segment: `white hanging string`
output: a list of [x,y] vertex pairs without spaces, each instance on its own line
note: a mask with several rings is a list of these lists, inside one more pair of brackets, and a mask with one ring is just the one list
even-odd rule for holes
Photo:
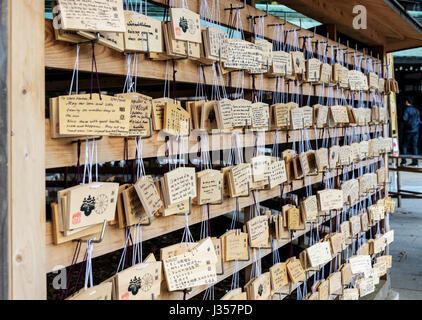
[[125,244],[117,269],[116,273],[124,269],[126,257],[128,242],[130,237],[131,232],[130,231],[130,227],[126,227],[125,230],[126,237],[125,238]]
[[92,169],[94,161],[94,155],[95,157],[95,170],[96,177],[95,181],[98,182],[98,149],[98,143],[96,139],[95,138],[91,141],[86,137],[85,157],[84,172],[83,177],[82,184],[86,184],[86,176],[88,176],[88,182],[90,185],[93,181],[92,180]]
[[88,240],[87,243],[87,258],[86,263],[85,280],[84,289],[85,291],[89,288],[93,287],[93,283],[92,264],[92,258],[93,244],[92,240],[95,240],[95,238],[91,240]]
[[76,84],[75,87],[75,94],[79,94],[79,60],[80,46],[81,45],[77,44],[76,49],[76,56],[72,78],[70,87],[69,91],[69,95],[72,95],[72,91],[74,82],[74,80]]

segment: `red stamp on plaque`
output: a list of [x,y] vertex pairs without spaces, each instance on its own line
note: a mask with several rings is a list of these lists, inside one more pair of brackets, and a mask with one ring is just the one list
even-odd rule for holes
[[180,27],[176,27],[175,30],[177,36],[181,36],[182,34],[181,28]]
[[122,294],[121,299],[122,300],[129,300],[129,292]]
[[72,219],[72,224],[75,225],[80,223],[81,221],[81,212],[80,212],[73,214]]

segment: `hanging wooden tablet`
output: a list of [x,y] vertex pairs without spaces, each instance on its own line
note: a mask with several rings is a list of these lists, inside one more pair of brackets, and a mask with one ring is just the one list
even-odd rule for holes
[[251,121],[252,115],[252,110],[251,105],[253,104],[249,101],[244,99],[237,99],[232,101],[233,113],[233,127],[244,127],[251,124],[252,120]]
[[319,207],[320,211],[338,210],[342,209],[344,203],[343,198],[343,193],[341,190],[335,189],[326,189],[317,192],[319,203]]
[[367,272],[372,267],[371,262],[371,257],[368,255],[356,255],[352,257],[349,260],[351,266],[351,270],[354,275],[361,273]]
[[247,300],[247,294],[246,292],[242,292],[242,288],[236,288],[238,289],[231,290],[224,295],[220,300]]
[[349,77],[349,69],[347,67],[343,66],[342,69],[342,76],[340,80],[339,85],[342,88],[350,88]]
[[122,196],[125,210],[125,214],[126,226],[130,226],[141,223],[147,223],[150,216],[147,213],[144,208],[136,190],[134,186],[130,186],[127,190],[122,191]]
[[268,178],[270,171],[270,166],[272,161],[272,157],[263,155],[252,158],[251,161],[250,159],[252,169],[252,173],[253,181],[255,182],[268,180]]
[[255,44],[241,39],[228,39],[227,54],[227,61],[224,62],[224,68],[228,70],[241,70],[239,69],[248,70],[252,70],[257,68],[262,65],[262,55]]
[[289,181],[295,180],[294,179],[294,173],[293,164],[293,160],[296,156],[296,152],[293,150],[289,149],[282,151],[282,157],[285,162],[286,172],[288,180]]
[[342,249],[345,242],[345,240],[342,233],[333,233],[335,234],[331,234],[330,239],[329,237],[331,248],[331,249],[334,255],[342,252],[343,249]]
[[85,288],[80,289],[79,291],[64,300],[112,300],[112,282],[106,282],[92,287],[85,290]]
[[328,149],[326,148],[321,148],[315,151],[315,159],[316,165],[318,172],[325,172],[329,165],[328,156]]
[[311,58],[311,59],[306,60],[305,64],[306,74],[306,82],[318,82],[320,79],[321,68],[321,64],[322,64],[320,60],[315,58]]
[[130,119],[129,134],[127,135],[134,136],[149,136],[153,133],[150,132],[150,126],[152,107],[152,98],[148,96],[142,94],[136,93],[126,93],[122,94],[118,94],[115,96],[122,98],[131,100],[130,113]]
[[230,170],[229,180],[230,194],[231,197],[236,197],[250,194],[249,193],[249,190],[252,184],[252,176],[251,165],[247,163],[243,163],[233,167]]
[[140,13],[132,11],[126,11],[124,12],[126,27],[126,31],[124,35],[124,43],[125,51],[132,52],[152,52],[159,53],[163,52],[163,38],[161,21]]
[[249,237],[249,241],[250,247],[255,248],[267,248],[271,247],[269,234],[268,216],[259,216],[250,220],[246,223]]
[[86,95],[72,95],[59,97],[59,119],[60,135],[75,135],[79,136],[102,135],[112,135],[119,136],[128,134],[130,125],[130,120],[131,100],[122,98],[103,95],[93,94],[92,99]]
[[180,243],[179,243],[162,248],[160,248],[160,260],[162,261],[182,254],[190,251],[199,243],[195,242],[182,242]]
[[382,262],[384,261],[386,264],[386,268],[389,269],[392,267],[392,256],[390,255],[383,255],[381,256],[376,258],[376,261],[377,263]]
[[331,122],[336,126],[342,126],[349,123],[349,119],[347,109],[345,106],[336,105],[338,106],[332,106],[329,108],[330,112],[330,122]]
[[196,189],[196,183],[195,168],[191,167],[181,167],[164,174],[166,189],[168,194],[165,196],[168,201],[169,206],[170,205],[191,199],[195,198],[197,194]]
[[343,292],[343,287],[341,281],[341,272],[333,272],[328,276],[327,280],[329,283],[329,294],[332,295],[341,295]]
[[123,33],[115,32],[99,32],[97,33],[85,31],[77,31],[77,34],[87,39],[87,40],[96,41],[100,44],[117,51],[120,52],[124,52],[124,35]]
[[334,169],[337,167],[339,160],[339,156],[340,148],[338,145],[334,145],[329,148],[329,167],[330,169]]
[[317,289],[318,295],[318,300],[329,300],[329,281],[327,280],[321,280],[319,285]]
[[325,127],[327,125],[328,117],[328,112],[329,110],[327,106],[319,105],[321,104],[317,104],[315,105],[314,105],[315,119],[316,127],[319,128]]
[[331,65],[327,63],[322,63],[321,65],[319,82],[322,83],[326,84],[328,85],[331,81],[332,75],[332,71],[333,69]]
[[297,79],[302,79],[303,75],[305,72],[306,71],[305,60],[303,52],[299,51],[291,51],[290,54],[292,58],[293,73],[296,75]]
[[251,292],[250,299],[253,300],[267,300],[270,298],[271,292],[270,272],[266,272],[261,275],[252,281],[250,288],[250,294]]
[[269,268],[270,272],[271,286],[272,291],[271,294],[274,294],[281,293],[283,287],[287,286],[289,282],[287,271],[286,263],[278,263]]
[[197,203],[200,205],[218,203],[222,201],[223,187],[223,175],[220,171],[216,170],[205,170],[197,173]]
[[307,255],[308,258],[311,266],[314,267],[318,267],[323,265],[329,262],[332,258],[331,253],[330,244],[327,240],[323,242],[319,242],[313,245],[306,249]]
[[66,229],[76,229],[101,223],[105,221],[111,221],[114,219],[119,185],[116,183],[93,183],[83,185],[70,189],[68,196],[68,215],[66,218],[65,223]]
[[165,277],[169,291],[176,291],[203,285],[211,285],[217,281],[216,268],[217,258],[211,238],[207,238],[206,240],[199,243],[189,252],[166,259],[163,262]]
[[287,181],[287,176],[285,162],[284,160],[279,160],[281,161],[276,161],[272,162],[269,168],[269,188],[271,189],[277,186],[282,184]]
[[227,59],[227,51],[228,37],[227,33],[223,30],[219,28],[215,27],[206,27],[203,32],[206,36],[206,41],[204,41],[205,57],[210,60],[222,62]]
[[354,276],[351,269],[351,265],[350,263],[346,263],[340,270],[342,274],[342,282],[343,286],[348,286],[353,278]]
[[301,202],[301,207],[302,217],[303,221],[308,223],[312,222],[316,222],[318,218],[318,209],[317,198],[315,195],[308,197]]
[[233,230],[227,234],[222,237],[224,257],[224,261],[245,260],[249,260],[248,233],[243,233],[239,230]]
[[348,77],[350,90],[360,90],[362,86],[362,73],[356,70],[350,70],[348,73]]
[[162,261],[138,264],[116,274],[116,294],[117,300],[156,300],[160,295],[162,270]]
[[152,216],[156,213],[162,208],[163,204],[158,191],[151,175],[146,177],[142,177],[133,185],[141,202],[144,209],[148,216]]
[[199,14],[196,13],[185,8],[170,8],[171,26],[171,30],[172,34],[176,40],[188,41],[196,43],[201,43],[202,37],[201,38],[200,18]]
[[273,44],[270,42],[264,39],[255,39],[255,43],[257,47],[261,52],[262,58],[262,62],[261,67],[257,69],[258,73],[267,73],[270,69],[271,64],[272,66],[272,56]]
[[271,107],[273,111],[274,122],[276,127],[280,129],[285,129],[289,127],[290,125],[290,105],[288,104],[284,104],[280,103],[278,104],[272,105]]
[[303,178],[303,173],[301,164],[299,155],[297,156],[292,159],[293,171],[293,178],[297,180]]
[[353,216],[349,219],[350,225],[351,234],[352,236],[359,235],[361,231],[361,220],[359,216]]
[[374,280],[371,278],[362,278],[357,281],[357,287],[359,290],[359,296],[362,297],[366,296],[370,294],[375,291],[375,289]]
[[166,102],[164,110],[163,131],[168,134],[173,135],[182,135],[186,136],[189,135],[190,117],[188,112],[180,106],[170,102]]
[[126,28],[125,28],[123,7],[123,3],[118,0],[87,0],[83,1],[63,0],[57,0],[60,7],[62,27],[63,30],[79,30],[97,32],[105,31],[108,32],[119,32],[124,33]]
[[290,280],[293,284],[307,280],[306,279],[306,275],[304,270],[299,260],[295,258],[293,258],[287,262],[286,267],[288,275]]
[[300,211],[298,208],[294,207],[287,210],[287,217],[288,229],[291,230],[303,230],[304,228],[303,222],[302,224],[301,222],[301,216]]
[[233,127],[233,106],[232,101],[226,98],[225,99],[219,100],[214,104],[214,109],[217,121],[217,125],[219,129],[232,129]]
[[290,122],[290,129],[294,130],[303,129],[304,127],[304,113],[303,108],[296,108],[290,110],[291,119]]
[[345,166],[351,164],[352,162],[352,151],[351,146],[347,145],[344,145],[339,148],[339,163],[341,166]]
[[222,240],[217,238],[212,237],[211,239],[214,246],[215,253],[217,257],[216,270],[217,275],[225,274],[224,273],[224,262],[222,250]]
[[257,102],[259,103],[253,103],[251,106],[251,129],[254,130],[269,130],[269,120],[270,116],[269,111],[269,105],[265,103]]
[[340,84],[341,80],[342,82],[343,71],[343,67],[341,64],[337,63],[332,66],[332,82],[335,84]]
[[272,54],[272,63],[270,67],[269,75],[272,76],[291,76],[293,71],[292,64],[292,59],[290,54],[286,52],[282,51],[273,51]]
[[207,131],[211,133],[213,129],[217,129],[218,128],[217,115],[215,112],[217,100],[213,100],[211,101],[207,101],[203,104],[201,108],[200,129],[209,130]]
[[162,97],[164,98],[153,99],[152,102],[152,114],[153,126],[153,130],[161,130],[163,127],[164,114],[165,104],[168,103],[172,103],[176,104],[180,107],[180,102],[173,99]]
[[359,300],[359,289],[355,288],[345,288],[341,297],[341,300]]
[[63,30],[62,28],[61,19],[61,15],[60,6],[58,6],[56,1],[52,1],[51,5],[53,20],[53,26],[54,36],[56,41],[63,41],[76,44],[85,42],[89,41],[89,40],[79,35],[78,35],[76,31]]

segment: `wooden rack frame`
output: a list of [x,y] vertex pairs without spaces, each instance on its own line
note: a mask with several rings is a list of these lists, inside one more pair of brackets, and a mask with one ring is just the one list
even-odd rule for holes
[[[45,120],[45,68],[73,70],[75,55],[75,46],[54,41],[52,23],[44,18],[44,0],[20,1],[0,0],[1,10],[7,10],[9,21],[8,83],[9,127],[8,142],[9,162],[8,173],[9,181],[8,186],[9,192],[8,199],[9,211],[1,215],[9,218],[9,241],[8,245],[9,261],[2,262],[9,269],[8,280],[7,297],[11,299],[46,299],[46,273],[51,271],[56,265],[69,265],[73,247],[70,243],[57,246],[52,245],[51,223],[46,223],[45,202],[45,169],[74,165],[76,161],[76,147],[70,145],[67,139],[54,140],[50,138],[49,120]],[[100,74],[127,75],[125,55],[96,44],[97,62]],[[149,227],[145,228],[144,237],[148,239],[182,228],[184,224],[183,218],[177,217],[159,218]],[[165,77],[165,62],[149,60],[140,54],[139,60],[138,77],[145,79],[155,79],[163,81]],[[99,161],[121,160],[123,146],[121,138],[104,138],[99,145],[101,152]],[[104,242],[93,251],[96,256],[119,249],[123,246],[123,231],[109,227]],[[178,81],[188,83],[197,83],[197,62],[185,60],[175,62]],[[251,25],[247,17],[265,14],[249,5],[240,13],[245,33],[251,34]],[[90,72],[91,66],[90,48],[81,44],[80,61],[80,71]],[[228,199],[221,205],[212,207],[210,216],[215,217],[234,210],[234,199]],[[151,150],[162,143],[155,136],[146,143],[145,157],[154,156]],[[279,195],[280,191],[276,190],[260,191],[260,197],[262,201]],[[264,90],[272,91],[274,87],[274,79],[264,77]],[[199,1],[187,0],[188,5],[191,10],[199,13]],[[191,218],[191,224],[200,222],[199,208],[195,208]],[[224,10],[222,5],[220,14],[223,25],[227,24],[229,12]],[[266,19],[266,24],[283,23],[280,19],[269,15]],[[252,76],[245,74],[245,89],[252,89]],[[338,43],[317,34],[314,40],[328,41],[328,46]],[[242,208],[253,203],[250,197],[239,200]],[[303,181],[297,180],[289,191],[297,190],[303,187]],[[268,40],[272,39],[273,28],[266,28],[265,36]],[[265,135],[269,144],[273,143],[274,133],[269,132]],[[227,266],[225,275],[218,278],[222,280],[233,272],[231,267]],[[298,36],[310,35],[311,32],[303,29],[298,32]],[[312,184],[321,182],[322,176],[312,177]],[[303,94],[308,95],[310,86],[305,84],[303,88]],[[238,4],[236,0],[226,0],[223,5]],[[211,71],[205,67],[206,78],[211,79]],[[279,139],[281,143],[285,142],[287,136],[284,132]],[[295,28],[293,24],[287,23],[284,30]],[[348,55],[348,64],[353,66],[352,55]],[[130,143],[129,154],[134,153],[134,145]],[[197,144],[193,141],[190,147],[197,151]],[[253,146],[253,142],[247,140],[244,146]],[[151,1],[163,5],[165,0]],[[310,130],[310,139],[315,139],[314,133]],[[321,95],[327,97],[328,89]],[[376,159],[367,161],[372,164]],[[6,233],[1,232],[2,239]],[[348,52],[356,51],[349,48]],[[318,87],[315,94],[319,94]]]

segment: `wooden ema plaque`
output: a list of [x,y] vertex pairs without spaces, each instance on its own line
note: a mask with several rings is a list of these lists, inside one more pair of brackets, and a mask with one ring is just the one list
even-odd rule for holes
[[112,300],[112,282],[105,282],[93,287],[89,288],[86,290],[83,288],[74,294],[64,300]]
[[267,300],[270,298],[271,294],[270,272],[266,272],[255,279],[253,281],[250,285],[250,289],[249,287],[250,293],[249,298],[253,300]]
[[267,248],[271,247],[269,234],[269,230],[268,217],[266,216],[259,216],[250,220],[246,223],[248,231],[250,247],[253,248]]
[[287,262],[286,266],[288,275],[290,280],[290,282],[295,283],[301,282],[306,280],[306,275],[304,270],[300,261],[294,257],[295,258],[293,258]]
[[97,32],[117,32],[124,33],[126,29],[124,21],[123,3],[119,0],[86,0],[82,1],[68,0],[57,0],[60,7],[62,28],[64,30],[79,30]]
[[207,238],[199,243],[191,250],[189,252],[166,259],[163,261],[165,277],[169,291],[177,291],[203,285],[211,285],[217,281],[216,264],[218,261],[211,238]]
[[270,269],[272,294],[274,294],[281,293],[281,289],[289,284],[289,279],[288,279],[286,263],[280,263],[273,265]]
[[118,190],[119,185],[116,183],[93,183],[91,184],[81,185],[69,189],[67,203],[67,216],[65,222],[66,229],[70,229],[71,230],[90,226],[104,222],[104,220],[111,221],[114,219],[116,207]]
[[125,51],[132,52],[152,52],[159,53],[163,52],[163,35],[161,21],[133,11],[126,11],[124,12],[126,27],[126,31],[124,35],[124,43]]
[[171,26],[171,30],[173,38],[177,40],[186,41],[197,43],[201,43],[202,41],[201,31],[200,24],[200,16],[196,13],[185,8],[170,8]]
[[223,235],[222,238],[224,258],[224,261],[245,260],[249,260],[248,233],[243,233],[239,229],[235,230],[231,230]]
[[160,296],[162,273],[162,261],[146,263],[137,264],[116,274],[115,279],[115,291],[117,300],[155,300]]
[[60,135],[88,136],[93,135],[111,135],[120,136],[129,134],[130,122],[131,100],[103,95],[101,95],[101,100],[98,94],[93,94],[92,99],[86,95],[72,95],[59,97],[59,119]]
[[152,107],[152,98],[148,96],[142,94],[136,93],[126,93],[122,94],[117,94],[116,97],[127,99],[131,100],[130,113],[130,118],[129,123],[130,123],[128,135],[135,136],[143,136],[149,137],[152,133],[150,129],[151,125],[150,126]]
[[180,135],[185,136],[189,135],[190,117],[189,113],[179,105],[167,102],[164,109],[163,128],[162,130],[166,133],[172,135]]
[[134,187],[136,191],[144,209],[148,216],[152,216],[156,213],[162,208],[163,204],[158,190],[151,176],[142,177],[135,183]]

